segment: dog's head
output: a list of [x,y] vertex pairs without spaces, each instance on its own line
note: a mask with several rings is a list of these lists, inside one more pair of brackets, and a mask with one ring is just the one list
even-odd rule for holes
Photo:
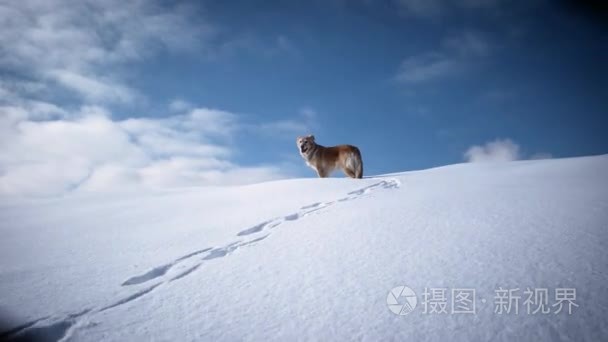
[[300,152],[300,154],[305,155],[314,147],[315,143],[315,139],[313,135],[307,135],[309,136],[298,137],[296,142]]

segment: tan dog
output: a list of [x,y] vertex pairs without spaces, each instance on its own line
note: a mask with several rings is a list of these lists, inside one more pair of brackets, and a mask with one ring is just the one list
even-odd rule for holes
[[309,166],[315,170],[320,178],[328,177],[335,168],[340,167],[346,175],[352,178],[362,178],[363,174],[363,164],[360,152],[357,147],[350,145],[341,145],[330,147],[325,147],[315,143],[315,139],[313,135],[297,138],[297,145],[301,155]]

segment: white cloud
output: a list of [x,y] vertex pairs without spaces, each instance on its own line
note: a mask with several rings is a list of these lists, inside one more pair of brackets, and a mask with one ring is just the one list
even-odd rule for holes
[[302,117],[306,120],[310,122],[313,122],[317,117],[317,112],[313,109],[309,107],[302,107],[299,112]]
[[290,135],[294,136],[302,132],[306,132],[307,130],[306,126],[304,123],[294,120],[281,120],[273,122],[260,124],[253,126],[253,130],[257,131],[257,132],[262,134],[285,135]]
[[443,40],[441,44],[445,50],[449,51],[461,58],[467,58],[482,57],[488,55],[491,49],[489,44],[479,32],[468,31],[464,31],[458,34],[450,36]]
[[[75,191],[95,191],[252,183],[286,176],[284,169],[270,165],[244,166],[234,161],[239,152],[234,147],[235,137],[245,130],[291,132],[312,120],[306,116],[270,122],[248,123],[240,116],[230,112],[196,106],[184,100],[176,99],[169,103],[167,116],[115,118],[109,110],[113,104],[143,104],[146,97],[124,80],[134,78],[130,66],[160,53],[192,53],[208,57],[214,54],[209,49],[221,50],[216,29],[193,3],[139,0],[126,2],[118,0],[23,0],[0,3],[0,69],[12,71],[0,77],[0,195],[52,195]],[[271,44],[279,49],[294,48],[287,36],[279,36]]]
[[299,53],[299,50],[294,42],[288,36],[284,35],[281,34],[276,37],[276,42],[275,47],[270,51],[272,52],[276,52],[277,54],[282,52],[294,55]]
[[496,139],[496,140],[488,142],[483,145],[475,145],[468,148],[464,155],[464,159],[468,162],[504,162],[525,159],[535,160],[536,159],[552,159],[552,154],[543,152],[533,154],[526,158],[520,151],[520,146],[510,139]]
[[95,78],[86,76],[66,70],[53,70],[48,72],[49,77],[65,87],[78,93],[91,102],[115,102],[127,103],[132,102],[136,95],[135,90],[121,84],[109,80],[103,81],[100,77]]
[[286,35],[281,34],[274,36],[263,36],[257,35],[249,31],[235,33],[230,39],[217,43],[214,48],[205,56],[212,60],[239,57],[246,55],[250,56],[270,58],[283,57],[300,57],[300,52],[296,43]]
[[191,129],[206,133],[206,134],[216,136],[229,136],[237,127],[236,120],[236,116],[229,112],[217,110],[212,110],[205,108],[198,108],[191,111],[187,116],[187,120],[178,122],[187,129]]
[[408,57],[402,61],[395,77],[396,80],[403,83],[417,83],[426,82],[454,75],[461,72],[472,64],[476,59],[487,56],[491,49],[489,43],[478,33],[470,31],[466,31],[459,34],[450,36],[442,40],[440,48],[435,51],[431,51]]
[[454,2],[459,6],[465,8],[477,9],[484,8],[490,8],[495,7],[500,4],[503,0],[458,0]]
[[[194,8],[184,5],[162,6],[155,1],[84,0],[75,2],[68,0],[22,0],[0,3],[0,68],[11,70],[27,79],[36,79],[43,84],[48,81],[56,82],[91,103],[108,102],[125,102],[134,100],[133,90],[125,85],[121,76],[111,68],[128,62],[141,60],[163,49],[169,51],[191,51],[205,45],[214,32],[214,27],[205,23]],[[19,96],[36,95],[17,92]]]
[[169,104],[169,108],[171,112],[183,112],[192,109],[194,106],[189,102],[182,99],[173,99]]
[[467,162],[503,162],[516,160],[520,159],[520,146],[509,139],[497,139],[481,146],[477,145],[471,147],[465,152],[464,157]]
[[444,15],[451,9],[465,9],[469,10],[495,8],[502,0],[395,0],[397,6],[401,9],[403,13],[419,17],[432,18]]
[[131,189],[215,185],[245,184],[286,177],[285,173],[273,166],[242,166],[231,161],[233,150],[230,143],[231,139],[242,127],[237,115],[229,112],[206,108],[196,108],[186,113],[160,118],[132,118],[121,120],[112,119],[110,113],[102,107],[86,106],[59,119],[36,119],[26,109],[19,107],[1,106],[0,114],[0,194],[35,195],[54,195],[72,191],[109,191]]
[[297,136],[313,132],[318,127],[317,122],[317,114],[315,110],[309,107],[304,107],[299,110],[298,115],[288,119],[283,119],[269,122],[247,125],[246,124],[246,129],[252,132],[266,136],[279,137],[294,138]]
[[396,79],[401,82],[405,82],[410,83],[427,81],[441,77],[457,71],[458,63],[456,60],[438,53],[428,53],[407,58],[402,63],[397,74]]
[[442,7],[442,0],[397,0],[396,2],[398,6],[406,12],[417,16],[428,17],[437,15],[441,13]]

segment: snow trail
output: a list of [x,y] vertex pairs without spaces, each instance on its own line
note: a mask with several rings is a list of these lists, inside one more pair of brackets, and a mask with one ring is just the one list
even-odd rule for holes
[[[244,240],[239,239],[218,247],[208,247],[196,250],[165,264],[159,265],[141,274],[130,277],[121,284],[122,287],[129,287],[154,282],[151,286],[140,289],[113,302],[96,308],[89,309],[62,317],[44,317],[5,332],[0,332],[0,336],[11,341],[28,341],[32,340],[59,341],[68,339],[73,330],[79,326],[79,320],[86,316],[85,322],[90,321],[90,316],[127,304],[151,293],[163,285],[186,277],[200,268],[204,262],[226,257],[240,248],[254,245],[270,236],[273,230],[288,222],[298,220],[328,208],[336,203],[355,200],[378,189],[394,189],[400,186],[399,180],[390,178],[350,192],[345,196],[329,202],[318,202],[303,206],[296,212],[261,222],[238,232],[237,237],[248,237]],[[197,258],[203,253],[203,257]]]

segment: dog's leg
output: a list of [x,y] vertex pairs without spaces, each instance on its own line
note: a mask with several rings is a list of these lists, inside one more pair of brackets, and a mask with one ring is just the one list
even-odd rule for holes
[[317,173],[319,177],[320,178],[324,178],[328,177],[328,172],[324,169],[317,169]]
[[354,171],[349,168],[344,168],[343,170],[346,175],[351,178],[356,178],[356,175]]
[[355,172],[355,178],[359,178],[358,179],[362,178],[363,174],[363,165],[362,161],[360,161],[358,167]]

